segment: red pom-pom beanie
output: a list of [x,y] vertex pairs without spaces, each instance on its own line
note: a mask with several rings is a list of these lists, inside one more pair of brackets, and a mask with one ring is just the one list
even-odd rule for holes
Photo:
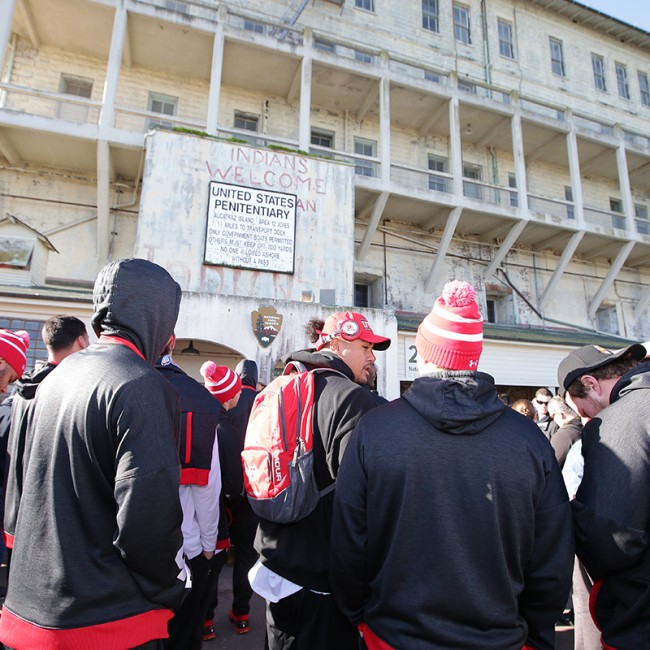
[[234,397],[240,392],[242,385],[241,377],[226,366],[218,366],[212,361],[207,361],[200,367],[200,372],[204,379],[204,384],[211,394],[219,400],[222,404]]
[[446,284],[440,297],[435,301],[432,311],[419,326],[416,336],[416,349],[422,358],[442,369],[457,370],[476,370],[482,350],[483,328],[483,320],[479,312],[474,288],[468,282],[455,280]]
[[4,359],[13,369],[20,379],[22,376],[26,366],[26,352],[30,342],[30,338],[28,332],[23,330],[15,331],[0,329],[0,358]]

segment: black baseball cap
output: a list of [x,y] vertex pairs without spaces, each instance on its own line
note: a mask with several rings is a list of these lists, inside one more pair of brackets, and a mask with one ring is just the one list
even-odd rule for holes
[[636,343],[615,352],[596,345],[587,345],[573,351],[560,362],[558,369],[558,382],[560,395],[564,396],[566,390],[575,379],[594,370],[621,358],[630,357],[639,361],[645,358],[648,353],[644,345]]

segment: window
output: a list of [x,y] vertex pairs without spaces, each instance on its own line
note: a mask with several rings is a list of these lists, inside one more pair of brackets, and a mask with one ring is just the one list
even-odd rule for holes
[[638,233],[643,234],[650,234],[650,231],[648,219],[648,209],[647,205],[643,204],[635,204],[636,229]]
[[374,0],[355,0],[355,6],[358,8],[364,9],[368,11],[374,12]]
[[[469,163],[463,163],[463,178],[480,181],[482,177],[482,166]],[[483,199],[483,193],[482,186],[476,183],[463,181],[463,192],[466,197],[477,199]]]
[[490,286],[486,291],[486,303],[487,321],[492,323],[505,324],[512,324],[514,317],[514,303],[511,291],[503,287]]
[[592,61],[592,65],[594,80],[594,85],[597,90],[606,91],[606,86],[604,65],[604,61],[603,57],[595,54],[591,54]]
[[[429,174],[428,179],[429,189],[442,192],[449,192],[449,178],[443,176],[439,176],[435,174]],[[428,168],[430,171],[446,173],[448,172],[448,159],[445,157],[429,154],[428,159]]]
[[618,335],[619,331],[617,313],[616,307],[609,305],[603,305],[596,311],[596,326],[599,331],[606,332],[612,334]]
[[440,83],[440,75],[434,72],[428,70],[424,70],[424,76],[425,80],[431,81],[436,83]]
[[251,31],[257,33],[263,34],[265,30],[264,24],[259,22],[248,19],[244,19],[244,30]]
[[234,128],[255,132],[258,132],[259,120],[259,116],[239,111],[235,111],[234,116]]
[[359,307],[370,307],[370,285],[365,284],[354,283],[354,306]]
[[184,2],[180,2],[175,0],[166,0],[165,4],[166,8],[179,13],[183,13],[187,14],[189,9],[188,5]]
[[650,106],[650,88],[648,80],[648,76],[646,73],[638,72],[638,78],[640,90],[640,94],[641,102],[644,106]]
[[320,39],[316,38],[314,40],[314,48],[322,51],[326,52],[335,53],[335,47],[334,43]]
[[575,211],[573,203],[573,196],[572,187],[568,186],[564,187],[565,200],[570,203],[566,207],[566,215],[568,219],[575,219]]
[[473,94],[477,94],[477,88],[476,84],[462,80],[458,80],[458,86],[459,90]]
[[45,361],[48,355],[47,350],[41,336],[41,331],[45,321],[28,320],[9,318],[0,318],[0,328],[13,330],[26,330],[30,336],[30,344],[26,352],[26,367],[30,369],[34,367],[37,361]]
[[466,44],[471,44],[470,20],[469,9],[463,5],[454,4],[453,7],[454,29],[454,37],[456,41]]
[[562,41],[553,38],[549,39],[551,61],[551,65],[553,74],[563,77],[565,76],[564,57],[563,59]]
[[[62,74],[60,79],[59,90],[60,93],[77,97],[91,98],[93,80],[69,75]],[[59,102],[57,108],[57,117],[74,122],[85,123],[88,117],[88,107],[83,105],[64,102]]]
[[622,200],[617,198],[610,198],[609,202],[610,204],[610,211],[613,213],[612,218],[612,227],[620,229],[625,229],[625,218],[617,215],[623,215],[623,209]]
[[356,61],[360,61],[366,63],[373,63],[374,58],[371,54],[357,50],[354,51],[355,55],[355,59]]
[[316,146],[330,148],[334,148],[334,133],[332,132],[321,130],[315,129],[311,129],[311,144]]
[[499,48],[500,55],[511,59],[515,59],[512,34],[512,24],[504,20],[498,19],[498,26]]
[[[354,142],[355,154],[362,156],[372,157],[376,157],[376,141],[358,138],[355,138]],[[356,159],[355,164],[355,173],[358,175],[372,177],[376,176],[376,164],[370,160]]]
[[436,33],[439,33],[438,10],[438,0],[422,0],[422,24],[423,28]]
[[[148,111],[154,113],[158,113],[162,115],[175,116],[177,110],[178,98],[157,93],[151,92],[150,91],[148,99]],[[156,126],[162,126],[170,128],[173,126],[173,122],[166,120],[160,120],[151,118],[148,122],[148,128],[152,128]]]
[[[509,201],[511,207],[518,207],[518,193],[515,191],[509,193]],[[510,188],[517,188],[516,175],[513,173],[508,173],[508,183]]]
[[616,62],[615,66],[617,83],[618,91],[619,96],[626,99],[630,98],[629,90],[629,86],[627,76],[627,69],[625,65]]

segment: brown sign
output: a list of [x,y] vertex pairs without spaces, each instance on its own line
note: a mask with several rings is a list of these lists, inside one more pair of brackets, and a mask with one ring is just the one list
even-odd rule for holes
[[277,313],[276,309],[272,307],[260,307],[258,311],[253,311],[251,314],[252,329],[260,345],[264,348],[269,347],[279,333],[283,320],[283,316]]

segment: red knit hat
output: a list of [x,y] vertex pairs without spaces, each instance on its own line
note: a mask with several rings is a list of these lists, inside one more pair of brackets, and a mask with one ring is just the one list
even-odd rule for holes
[[240,392],[242,385],[241,377],[226,366],[218,366],[212,361],[207,361],[200,367],[200,372],[204,379],[204,384],[211,394],[219,400],[222,404],[228,401],[234,397]]
[[416,348],[421,357],[442,369],[457,370],[476,370],[482,350],[482,328],[483,320],[479,312],[474,288],[468,282],[455,280],[446,284],[443,289],[442,296],[435,301],[432,311],[419,326],[416,336]]
[[26,351],[29,345],[30,339],[28,332],[22,330],[13,332],[5,329],[0,329],[0,358],[4,359],[12,368],[17,374],[19,379],[23,375],[26,365]]

